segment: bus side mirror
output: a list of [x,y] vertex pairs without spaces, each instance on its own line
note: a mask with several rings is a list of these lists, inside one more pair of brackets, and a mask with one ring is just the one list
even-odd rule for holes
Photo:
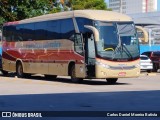
[[141,39],[140,37],[138,38],[144,42],[148,42],[149,40],[148,32],[142,27],[140,26],[136,26],[137,32],[137,34],[141,32],[143,36]]
[[97,41],[98,43],[99,39],[99,32],[95,27],[87,25],[84,25],[84,27],[92,31],[94,35],[95,39],[95,41]]

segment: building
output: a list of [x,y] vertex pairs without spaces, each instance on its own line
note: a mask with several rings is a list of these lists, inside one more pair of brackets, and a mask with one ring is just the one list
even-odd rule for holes
[[[137,27],[140,26],[145,30],[148,35],[149,36],[145,35],[145,32],[140,31],[142,30],[137,30],[138,35],[140,42],[140,53],[142,53],[148,51],[160,51],[160,19],[159,15],[160,17],[160,12],[157,11],[157,12],[140,13],[131,14],[127,14],[132,18],[134,22]],[[144,40],[147,42],[142,42],[143,38],[147,39],[148,40]]]
[[141,13],[152,12],[157,11],[157,0],[109,0],[109,9],[110,7],[113,11],[120,12],[121,12],[125,14]]
[[160,25],[160,11],[156,11],[158,12],[152,12],[144,13],[140,13],[128,14],[131,18],[132,16],[132,18],[136,25],[144,26],[151,25]]

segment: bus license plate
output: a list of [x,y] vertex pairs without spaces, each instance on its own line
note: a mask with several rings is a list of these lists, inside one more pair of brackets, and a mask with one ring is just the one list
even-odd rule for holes
[[118,76],[126,76],[126,72],[119,72]]

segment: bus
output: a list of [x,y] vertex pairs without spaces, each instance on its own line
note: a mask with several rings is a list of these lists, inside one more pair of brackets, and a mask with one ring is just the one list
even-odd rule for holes
[[160,51],[160,25],[149,25],[144,27],[140,26],[136,26],[138,36],[140,45],[140,54],[145,53],[143,52],[154,51]]
[[113,84],[120,78],[138,77],[140,74],[139,55],[140,57],[139,48],[139,44],[137,35],[134,23],[131,18],[126,15],[110,11],[96,10],[77,10],[73,11],[70,11],[44,15],[19,21],[5,23],[3,26],[3,36],[2,40],[3,42],[2,65],[3,73],[6,74],[9,72],[16,72],[17,77],[24,77],[33,74],[42,74],[46,77],[52,78],[56,78],[58,76],[71,76],[71,80],[74,82],[82,82],[83,79],[106,79],[108,83]]

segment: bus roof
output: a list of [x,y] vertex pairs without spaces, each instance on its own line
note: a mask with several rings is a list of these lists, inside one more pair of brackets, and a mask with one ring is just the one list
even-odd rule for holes
[[132,21],[132,18],[126,15],[119,13],[111,11],[99,10],[77,10],[73,11],[70,11],[62,12],[51,14],[44,15],[40,16],[27,19],[22,20],[15,23],[21,24],[24,23],[28,23],[42,21],[51,20],[62,19],[66,18],[81,17],[87,18],[95,20],[106,21]]

